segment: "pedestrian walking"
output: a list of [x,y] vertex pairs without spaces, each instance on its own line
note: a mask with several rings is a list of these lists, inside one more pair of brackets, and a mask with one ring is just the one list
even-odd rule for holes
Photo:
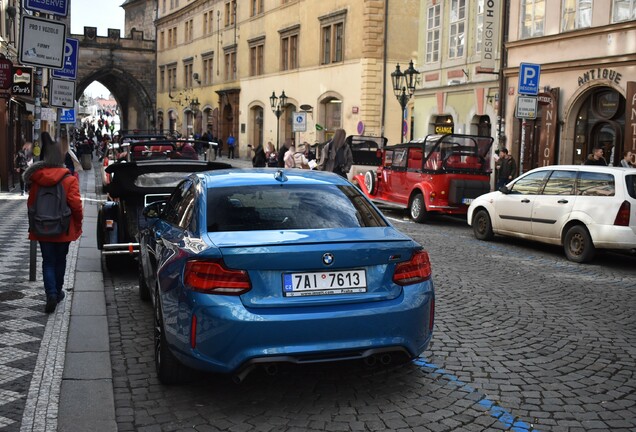
[[265,154],[267,162],[267,167],[276,167],[278,166],[277,155],[276,151],[271,141],[268,141],[268,142],[265,149]]
[[592,154],[588,155],[588,157],[585,161],[583,165],[590,165],[607,166],[607,162],[603,156],[603,152],[604,152],[603,148],[598,147],[593,150]]
[[19,180],[21,193],[22,197],[28,189],[25,187],[25,183],[23,178],[23,174],[27,169],[33,162],[32,145],[30,142],[25,142],[22,146],[16,153],[14,160],[14,168],[19,177]]
[[502,147],[499,151],[499,171],[497,181],[497,190],[506,185],[510,181],[514,178],[517,169],[515,160],[513,158],[509,153],[508,149]]
[[292,145],[292,143],[291,139],[287,138],[284,143],[280,148],[277,155],[278,167],[285,167],[285,156],[287,152]]
[[344,129],[337,129],[332,140],[323,147],[320,162],[318,165],[318,170],[333,172],[347,178],[347,175],[353,164],[353,155],[350,147],[346,142],[346,133]]
[[266,167],[267,160],[264,149],[263,145],[259,143],[255,149],[254,150],[255,153],[253,158],[252,159],[252,163],[253,167]]
[[42,161],[36,162],[27,169],[24,175],[25,182],[30,188],[30,193],[27,202],[27,208],[32,209],[36,204],[36,200],[43,199],[37,195],[40,188],[50,188],[61,182],[68,207],[71,213],[70,223],[66,232],[51,236],[36,234],[30,227],[28,239],[39,242],[42,258],[42,271],[44,288],[47,299],[45,309],[46,313],[54,312],[57,304],[64,299],[65,295],[63,288],[66,266],[66,258],[69,250],[70,242],[78,239],[82,232],[83,212],[78,180],[69,171],[64,165],[65,156],[61,150],[61,146],[53,141],[48,133],[44,132],[41,137],[43,157]]
[[228,138],[227,137],[228,154],[228,158],[230,159],[234,159],[234,158],[235,139],[232,133],[231,132]]

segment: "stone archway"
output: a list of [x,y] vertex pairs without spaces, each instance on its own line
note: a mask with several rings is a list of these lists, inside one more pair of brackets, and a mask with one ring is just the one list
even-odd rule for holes
[[142,31],[132,30],[130,38],[121,38],[119,30],[109,29],[107,37],[96,36],[96,27],[84,27],[84,35],[71,35],[80,41],[79,63],[76,94],[78,98],[82,95],[84,91],[92,82],[97,81],[104,85],[113,95],[120,106],[122,129],[151,130],[156,130],[155,106],[156,102],[156,78],[155,41],[144,39]]

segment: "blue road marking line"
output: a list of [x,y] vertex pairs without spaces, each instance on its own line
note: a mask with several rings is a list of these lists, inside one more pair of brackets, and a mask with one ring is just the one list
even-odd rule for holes
[[457,377],[451,374],[434,364],[427,362],[420,357],[412,361],[415,364],[430,369],[432,374],[440,376],[451,384],[464,390],[470,394],[474,394],[480,397],[478,404],[486,410],[490,416],[494,418],[510,430],[516,432],[540,432],[521,420],[515,420],[514,416],[503,408],[469,385],[463,382]]

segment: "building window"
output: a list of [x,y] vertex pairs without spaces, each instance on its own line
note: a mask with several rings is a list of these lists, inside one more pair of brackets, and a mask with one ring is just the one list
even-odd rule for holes
[[184,22],[184,42],[187,43],[192,41],[193,37],[193,19],[191,19]]
[[159,49],[161,50],[165,49],[165,33],[163,30],[160,32],[159,43]]
[[328,16],[319,18],[321,22],[321,64],[327,64],[341,62],[344,60],[344,35],[346,11],[328,15]]
[[592,0],[563,0],[563,12],[562,31],[568,31],[583,28],[591,27],[592,11]]
[[225,16],[224,14],[225,20],[225,27],[227,27],[231,26],[235,24],[236,2],[236,0],[231,0],[233,1],[227,2],[225,4]]
[[521,39],[542,36],[544,33],[545,7],[545,0],[521,0]]
[[162,0],[162,13],[166,14],[166,0]]
[[210,11],[203,14],[203,34],[209,34],[213,33],[213,11]]
[[476,28],[476,33],[475,52],[480,53],[482,49],[483,38],[484,14],[484,0],[478,0],[477,5]]
[[636,0],[613,0],[613,5],[612,22],[618,22],[632,20],[636,20]]
[[250,76],[255,76],[264,74],[264,46],[265,38],[261,37],[255,40],[249,41],[248,40],[250,52]]
[[209,85],[213,83],[213,69],[214,59],[213,55],[208,55],[206,56],[202,56],[203,70],[203,77],[202,81],[204,85]]
[[463,57],[465,44],[465,25],[466,13],[465,0],[451,0],[450,21],[449,50],[449,58],[452,59]]
[[184,88],[191,88],[193,85],[193,76],[192,78],[193,70],[193,63],[191,59],[187,61],[184,61]]
[[427,22],[426,45],[426,63],[439,62],[440,26],[440,3],[430,6],[427,10]]
[[168,29],[168,37],[167,46],[168,48],[172,48],[176,47],[177,43],[177,27],[172,27],[174,28]]
[[251,0],[251,5],[250,16],[255,16],[259,14],[263,13],[263,0]]
[[168,84],[168,90],[172,90],[176,89],[177,65],[176,64],[166,65]]
[[165,85],[165,68],[166,67],[162,66],[159,71],[159,90],[160,92],[164,92],[166,88]]
[[298,35],[300,26],[296,26],[293,28],[280,32],[281,36],[281,71],[290,70],[298,68]]
[[225,81],[232,81],[236,79],[236,51],[234,46],[231,50],[225,50]]

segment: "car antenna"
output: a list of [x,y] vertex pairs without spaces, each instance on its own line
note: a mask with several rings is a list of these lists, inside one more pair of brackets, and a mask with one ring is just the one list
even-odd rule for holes
[[289,180],[288,179],[283,170],[282,169],[278,169],[274,175],[275,180],[276,180],[282,183],[283,183]]

